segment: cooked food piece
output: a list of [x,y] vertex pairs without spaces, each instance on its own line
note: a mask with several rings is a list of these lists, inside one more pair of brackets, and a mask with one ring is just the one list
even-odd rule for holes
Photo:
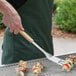
[[26,72],[26,67],[27,63],[25,61],[21,60],[20,59],[18,66],[18,68],[16,68],[16,76],[24,76],[24,72]]
[[18,65],[18,69],[19,71],[26,72],[26,67],[27,63],[25,61],[21,60],[20,60]]
[[62,69],[64,71],[70,71],[72,68],[74,66],[68,63],[65,64],[63,64]]
[[16,72],[20,71],[25,72],[26,72],[26,68],[22,67],[18,67],[17,69],[16,67]]
[[70,71],[71,70],[70,65],[66,63],[67,64],[63,64],[62,69],[62,70],[66,71]]
[[43,65],[39,62],[36,62],[33,67],[33,73],[37,74],[41,73],[42,69],[43,69]]
[[72,68],[75,63],[76,65],[76,56],[72,55],[71,55],[65,59],[66,64],[63,64],[62,69],[65,71],[70,71]]
[[41,68],[33,68],[33,73],[37,74],[41,73]]
[[76,63],[76,56],[74,55],[70,55],[69,57],[73,59],[74,63],[75,65]]
[[26,68],[27,62],[26,62],[22,60],[20,60],[18,65],[19,67],[23,67]]

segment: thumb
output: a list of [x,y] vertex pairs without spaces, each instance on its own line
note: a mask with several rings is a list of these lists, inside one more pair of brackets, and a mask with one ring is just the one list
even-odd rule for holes
[[24,29],[22,25],[18,28],[23,31],[24,31]]

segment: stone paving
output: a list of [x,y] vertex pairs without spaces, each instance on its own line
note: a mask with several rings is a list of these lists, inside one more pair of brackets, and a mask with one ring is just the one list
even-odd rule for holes
[[[54,50],[54,55],[56,56],[68,54],[72,53],[76,53],[76,39],[69,39],[57,38],[53,38],[53,42]],[[3,38],[1,36],[0,41],[0,66],[1,64],[1,58],[2,52],[1,45],[2,47]]]

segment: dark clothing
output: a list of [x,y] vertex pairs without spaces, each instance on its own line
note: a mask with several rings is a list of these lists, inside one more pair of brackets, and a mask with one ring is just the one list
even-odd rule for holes
[[11,5],[12,3],[12,6],[16,9],[20,8],[27,0],[7,0]]
[[[48,52],[53,55],[53,51],[52,38],[51,33],[52,17],[52,10],[53,0],[27,0],[21,7],[17,9],[18,12],[21,17],[23,26],[25,30],[25,32],[27,32],[35,41],[35,42]],[[18,62],[20,60],[27,60],[41,58],[46,56],[38,49],[33,45],[31,44],[19,34],[18,35],[14,35],[14,34],[9,32],[9,28],[6,28],[4,39],[3,44],[3,49],[2,60],[2,64],[6,64]]]

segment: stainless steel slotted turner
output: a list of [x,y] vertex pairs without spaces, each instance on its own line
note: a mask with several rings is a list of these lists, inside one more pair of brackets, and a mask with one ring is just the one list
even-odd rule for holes
[[58,63],[56,64],[63,66],[61,65],[65,64],[65,60],[61,59],[57,57],[53,56],[47,52],[36,43],[26,32],[20,30],[20,32],[19,33],[27,40],[40,50],[46,57],[47,59],[52,61],[56,63]]

